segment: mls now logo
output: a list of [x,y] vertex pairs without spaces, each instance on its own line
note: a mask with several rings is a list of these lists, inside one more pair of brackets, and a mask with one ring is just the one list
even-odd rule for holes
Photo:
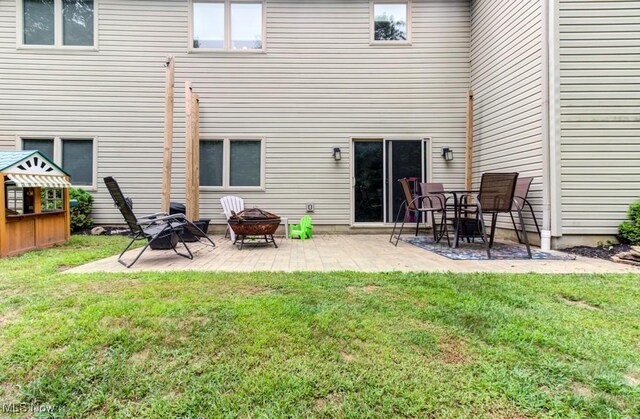
[[55,409],[53,405],[46,404],[38,405],[40,404],[20,403],[6,403],[2,405],[2,413],[53,413]]

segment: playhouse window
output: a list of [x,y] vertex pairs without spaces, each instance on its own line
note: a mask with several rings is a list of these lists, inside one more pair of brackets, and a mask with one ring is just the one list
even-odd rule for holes
[[58,211],[63,209],[63,189],[42,189],[41,194],[41,200],[42,212],[53,211]]

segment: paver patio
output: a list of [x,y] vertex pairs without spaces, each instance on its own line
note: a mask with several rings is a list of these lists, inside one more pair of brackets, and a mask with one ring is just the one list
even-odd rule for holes
[[[217,245],[215,249],[196,243],[190,245],[195,257],[191,260],[175,256],[172,251],[147,251],[133,268],[127,269],[117,262],[117,255],[68,270],[68,273],[157,271],[229,271],[233,272],[262,271],[346,271],[378,272],[397,271],[523,273],[533,272],[542,273],[639,273],[640,269],[603,260],[578,257],[574,260],[452,260],[403,242],[396,247],[390,244],[387,235],[318,235],[307,241],[276,239],[280,248],[247,245],[243,250],[239,250],[228,240],[218,236],[213,238]],[[136,253],[134,249],[124,256],[130,261]]]

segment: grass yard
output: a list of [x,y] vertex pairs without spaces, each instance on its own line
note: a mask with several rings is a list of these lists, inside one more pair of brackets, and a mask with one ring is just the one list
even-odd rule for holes
[[155,417],[196,416],[455,417],[514,417],[543,416],[640,417],[640,276],[589,276],[315,273],[259,273],[245,274],[203,273],[62,275],[60,270],[115,253],[125,245],[122,238],[74,237],[70,245],[0,261],[0,404],[51,405],[54,416],[142,416]]

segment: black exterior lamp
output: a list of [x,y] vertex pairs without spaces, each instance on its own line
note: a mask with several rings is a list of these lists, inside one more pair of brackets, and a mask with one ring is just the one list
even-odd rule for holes
[[449,162],[454,160],[454,156],[453,151],[452,149],[447,147],[442,149],[442,156],[445,161]]
[[333,149],[333,154],[335,161],[340,161],[342,157],[341,154],[341,149],[337,147]]

